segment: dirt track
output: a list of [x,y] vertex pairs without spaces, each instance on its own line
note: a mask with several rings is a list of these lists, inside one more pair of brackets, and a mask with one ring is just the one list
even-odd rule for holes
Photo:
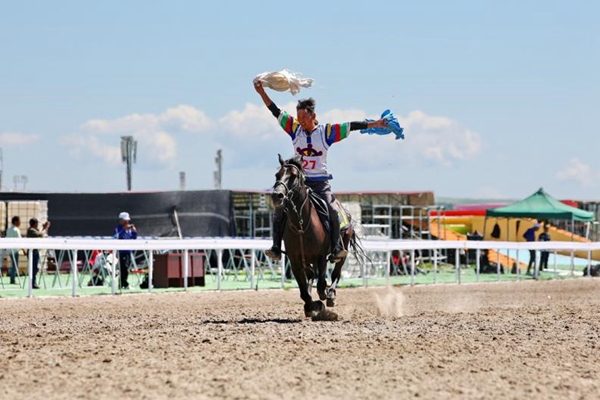
[[395,289],[356,289],[339,291],[337,312],[343,319],[337,322],[315,322],[305,320],[297,291],[276,291],[107,296],[79,298],[59,298],[0,300],[0,399],[63,398],[250,398],[254,399],[299,398],[405,398],[600,399],[600,280],[572,280],[564,281],[469,285],[450,285]]

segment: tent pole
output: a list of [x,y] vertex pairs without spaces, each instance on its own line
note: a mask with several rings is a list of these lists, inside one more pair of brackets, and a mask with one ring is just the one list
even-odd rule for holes
[[572,214],[571,223],[571,241],[574,241],[574,217]]
[[[509,217],[506,218],[507,224],[506,223],[507,229],[507,234],[506,241],[509,242],[510,240],[510,222]],[[506,264],[507,262],[507,268],[508,272],[505,273],[510,273],[511,268],[510,263],[510,249],[507,249],[507,259]]]
[[484,218],[483,235],[483,239],[485,242],[486,238],[486,232],[487,216],[487,212],[486,215]]
[[586,229],[585,238],[589,240],[590,234],[591,222],[587,221],[589,222],[586,222]]

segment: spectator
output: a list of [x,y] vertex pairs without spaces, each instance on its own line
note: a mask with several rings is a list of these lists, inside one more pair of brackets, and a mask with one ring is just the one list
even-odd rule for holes
[[[36,218],[32,218],[29,222],[29,227],[27,231],[27,238],[42,238],[46,236],[49,228],[51,224],[50,221],[45,222],[42,227],[41,232],[39,229],[39,222]],[[33,271],[32,282],[32,286],[35,290],[40,288],[36,283],[36,279],[38,271],[39,257],[39,250],[35,249],[32,251]]]
[[[19,254],[19,249],[8,250],[8,255],[10,256],[12,264],[9,270],[10,284],[16,284],[16,277],[18,272]],[[6,238],[21,238],[20,228],[21,222],[19,216],[14,216],[11,221],[12,225],[8,229],[6,233]],[[26,256],[26,253],[23,249],[23,251]]]
[[[133,240],[137,239],[137,229],[131,222],[130,214],[126,212],[121,212],[119,215],[119,225],[115,228],[115,232],[113,238],[121,240]],[[119,253],[120,279],[120,285],[121,289],[129,289],[128,278],[129,267],[132,261],[132,250],[120,250]]]
[[[529,229],[524,233],[523,238],[528,242],[536,242],[536,233],[540,228],[540,224],[536,222],[533,227]],[[536,260],[536,250],[529,250],[530,258],[526,274],[528,275],[532,275],[530,271],[532,266],[535,266]]]
[[[481,251],[480,258],[480,272],[485,274],[490,273],[497,273],[499,265],[489,260],[489,249],[485,249]],[[500,266],[500,273],[504,274],[504,270],[502,266]]]
[[[544,271],[543,270],[548,268],[549,251],[542,251],[541,254],[540,267],[540,271]],[[548,226],[544,224],[543,233],[539,236],[538,240],[541,242],[546,242],[551,240],[551,238],[548,232]]]

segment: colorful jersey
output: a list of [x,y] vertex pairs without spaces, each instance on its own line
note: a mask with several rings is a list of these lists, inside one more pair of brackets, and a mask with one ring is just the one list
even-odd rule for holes
[[307,180],[313,181],[333,179],[327,169],[327,153],[331,145],[345,139],[350,134],[350,123],[332,124],[319,125],[309,134],[302,128],[295,118],[283,110],[279,115],[278,120],[281,126],[291,137],[295,154],[304,156],[303,166],[306,174]]

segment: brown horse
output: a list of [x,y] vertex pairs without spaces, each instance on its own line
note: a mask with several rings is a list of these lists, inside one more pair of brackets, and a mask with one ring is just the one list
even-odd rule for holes
[[[299,287],[301,297],[304,302],[305,316],[310,317],[316,312],[324,310],[325,306],[321,300],[326,300],[329,307],[335,306],[336,288],[339,282],[345,258],[336,263],[331,276],[332,282],[331,286],[327,288],[327,258],[330,248],[330,236],[324,227],[318,215],[315,207],[309,199],[308,190],[304,180],[302,157],[297,156],[284,162],[279,154],[279,160],[281,167],[277,173],[272,197],[275,207],[284,207],[287,218],[283,239],[285,244],[286,253],[290,260],[291,268]],[[345,249],[351,248],[356,256],[358,249],[362,252],[351,225],[342,235],[342,242]],[[313,301],[311,294],[313,283],[317,279],[317,292],[320,300]]]

